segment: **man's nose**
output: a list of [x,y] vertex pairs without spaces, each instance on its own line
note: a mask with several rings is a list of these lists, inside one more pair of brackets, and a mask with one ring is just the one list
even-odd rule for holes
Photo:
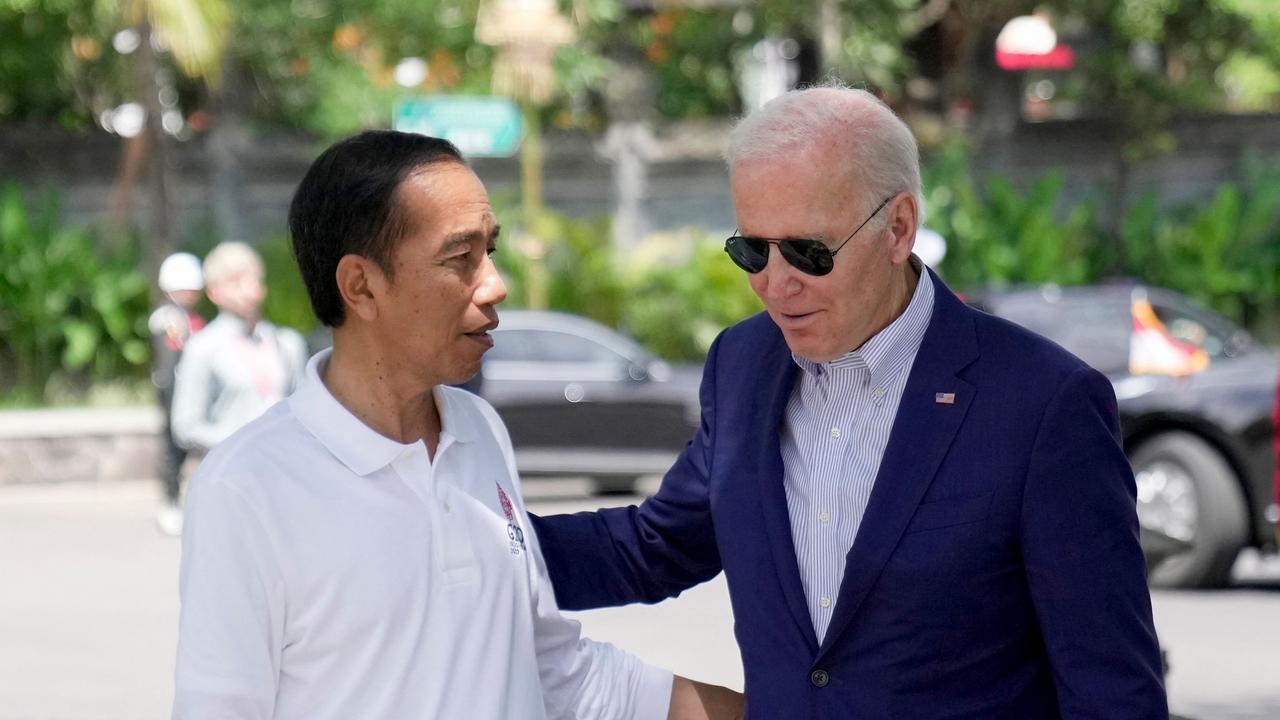
[[799,273],[782,255],[781,248],[771,243],[767,250],[768,254],[765,268],[760,271],[763,288],[762,294],[766,299],[787,297],[796,293],[801,286],[801,281],[795,276]]
[[507,289],[504,281],[495,264],[491,255],[486,255],[480,269],[481,277],[474,296],[475,301],[477,305],[494,305],[502,302],[507,296]]

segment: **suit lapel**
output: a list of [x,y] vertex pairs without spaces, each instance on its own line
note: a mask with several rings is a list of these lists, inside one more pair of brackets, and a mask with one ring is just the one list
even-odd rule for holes
[[780,372],[765,372],[766,392],[762,393],[762,405],[755,408],[754,436],[748,441],[758,449],[755,465],[761,496],[760,508],[764,516],[767,539],[776,567],[781,589],[793,618],[814,653],[818,647],[816,634],[808,612],[795,551],[784,484],[784,471],[781,455],[779,430],[785,420],[785,411],[798,370],[778,329],[770,323],[774,335],[760,363],[761,368],[785,368]]
[[[979,355],[971,312],[933,275],[936,293],[933,315],[911,370],[861,526],[846,559],[845,573],[830,624],[818,655],[825,654],[849,625],[891,555],[953,441],[974,396],[974,388],[957,375]],[[954,393],[953,402],[939,401],[938,393]]]

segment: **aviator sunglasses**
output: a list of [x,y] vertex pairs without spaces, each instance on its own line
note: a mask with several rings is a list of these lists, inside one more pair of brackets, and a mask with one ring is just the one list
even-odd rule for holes
[[820,276],[828,274],[833,268],[835,255],[897,195],[885,199],[834,251],[820,240],[803,238],[776,240],[737,235],[729,237],[726,241],[724,250],[737,265],[748,273],[757,274],[764,269],[768,262],[769,245],[777,245],[784,259],[795,268],[809,275]]

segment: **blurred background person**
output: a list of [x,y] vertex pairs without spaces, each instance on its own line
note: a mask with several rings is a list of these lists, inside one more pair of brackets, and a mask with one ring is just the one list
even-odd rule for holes
[[204,287],[203,272],[200,260],[190,253],[180,252],[168,256],[161,264],[158,275],[158,286],[166,295],[168,301],[159,307],[150,315],[148,323],[152,353],[151,380],[156,389],[163,420],[162,444],[158,469],[164,492],[164,501],[157,513],[157,525],[164,534],[175,535],[181,531],[181,512],[178,506],[181,470],[187,454],[186,449],[176,443],[172,436],[171,410],[176,366],[183,349],[190,336],[205,326],[205,319],[195,311]]
[[277,327],[259,316],[265,295],[264,268],[261,258],[249,245],[241,242],[225,242],[212,249],[203,264],[207,296],[219,310],[216,318],[188,343],[177,366],[172,405],[172,435],[178,446],[203,453],[294,391],[302,377],[306,359],[306,347],[302,335],[293,329]]

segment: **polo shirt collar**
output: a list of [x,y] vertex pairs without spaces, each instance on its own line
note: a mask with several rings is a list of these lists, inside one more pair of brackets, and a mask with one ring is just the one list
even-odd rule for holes
[[[303,383],[289,399],[291,410],[300,423],[313,435],[342,463],[358,476],[366,476],[389,465],[397,459],[419,447],[421,442],[405,444],[380,434],[364,423],[337,400],[324,384],[320,374],[332,354],[332,348],[326,348],[311,358],[307,364]],[[438,385],[432,389],[442,426],[437,454],[453,442],[473,442],[477,435],[477,418],[464,410],[448,389]]]
[[815,363],[793,353],[792,358],[802,370],[814,377],[833,371],[864,368],[870,371],[867,380],[878,384],[884,382],[911,358],[921,343],[931,315],[935,291],[931,276],[920,260],[913,253],[908,261],[919,274],[917,285],[906,309],[885,328],[870,338],[860,347],[826,363]]

